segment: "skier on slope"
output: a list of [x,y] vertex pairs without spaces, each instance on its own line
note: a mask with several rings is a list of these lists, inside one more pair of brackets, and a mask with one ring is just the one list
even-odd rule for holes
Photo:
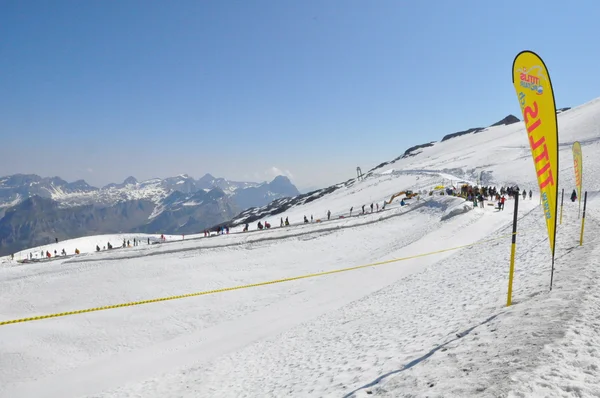
[[574,202],[578,199],[577,198],[576,190],[573,190],[571,197],[571,201]]

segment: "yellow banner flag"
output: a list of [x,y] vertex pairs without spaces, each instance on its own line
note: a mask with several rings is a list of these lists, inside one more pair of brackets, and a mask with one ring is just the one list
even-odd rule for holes
[[575,179],[578,197],[581,203],[582,189],[582,152],[580,143],[577,140],[573,145],[572,149],[573,155],[574,165]]
[[551,251],[554,259],[558,198],[558,135],[556,109],[552,86],[546,66],[538,55],[530,51],[523,51],[516,56],[513,63],[513,82],[519,102],[527,132],[541,196],[541,200],[547,227]]

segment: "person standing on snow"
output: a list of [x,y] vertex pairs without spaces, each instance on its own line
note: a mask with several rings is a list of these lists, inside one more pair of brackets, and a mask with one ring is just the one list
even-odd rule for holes
[[571,197],[571,201],[574,202],[578,199],[577,198],[576,190],[573,190]]
[[331,213],[330,210],[328,210],[327,215],[327,219],[330,220]]
[[529,194],[529,198],[531,201],[532,197],[532,192],[530,189]]

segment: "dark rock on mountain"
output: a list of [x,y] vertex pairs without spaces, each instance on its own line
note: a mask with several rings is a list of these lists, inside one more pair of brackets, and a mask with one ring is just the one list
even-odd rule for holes
[[[444,141],[464,135],[473,133],[477,134],[487,129],[482,127],[478,127],[476,128],[471,128],[467,130],[449,134],[443,137],[442,141]],[[498,126],[503,125],[508,125],[516,123],[521,121],[517,117],[511,114],[507,116],[501,120],[491,125],[490,127]]]
[[286,176],[278,176],[273,181],[254,187],[249,187],[242,190],[237,190],[232,197],[236,204],[243,209],[253,207],[258,207],[266,205],[276,199],[279,199],[285,197],[292,197],[300,194],[296,187],[291,182]]
[[130,176],[124,180],[123,185],[136,185],[138,182],[136,178],[132,176]]
[[206,173],[204,176],[197,180],[196,185],[198,189],[210,189],[214,186],[213,182],[217,179],[209,173]]
[[405,151],[403,155],[398,158],[394,159],[397,160],[403,158],[414,156],[421,152],[417,152],[417,150],[433,146],[435,142],[436,141],[431,142],[411,147]]
[[93,192],[98,190],[99,189],[90,185],[84,180],[81,179],[71,183],[66,183],[67,190],[71,192]]
[[477,128],[471,128],[467,130],[463,131],[461,131],[444,136],[441,141],[445,141],[454,138],[464,135],[473,133],[477,133],[482,131],[486,128],[479,127]]
[[196,192],[198,189],[196,182],[193,178],[185,174],[174,177],[170,177],[163,180],[162,184],[165,189],[169,191],[177,191],[182,192],[188,194]]
[[220,188],[215,188],[207,192],[202,189],[191,195],[185,195],[179,192],[175,192],[163,200],[157,207],[163,210],[156,216],[152,218],[150,222],[135,229],[139,232],[154,233],[183,234],[198,233],[205,229],[229,219],[240,210],[227,195]]
[[520,119],[515,116],[511,114],[510,114],[503,119],[491,125],[490,127],[493,127],[503,125],[508,125],[520,122]]
[[130,176],[125,179],[123,183],[119,184],[111,183],[103,187],[103,189],[121,189],[127,186],[129,186],[136,185],[138,182],[136,178],[132,176]]

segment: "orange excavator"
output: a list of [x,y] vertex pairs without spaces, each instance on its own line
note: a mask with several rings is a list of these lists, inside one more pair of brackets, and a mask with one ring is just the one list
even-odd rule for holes
[[391,204],[393,200],[397,197],[402,196],[400,195],[405,195],[407,199],[411,199],[412,197],[417,196],[417,194],[410,190],[406,190],[406,191],[399,192],[393,195],[392,196],[389,201],[385,202],[388,204]]

